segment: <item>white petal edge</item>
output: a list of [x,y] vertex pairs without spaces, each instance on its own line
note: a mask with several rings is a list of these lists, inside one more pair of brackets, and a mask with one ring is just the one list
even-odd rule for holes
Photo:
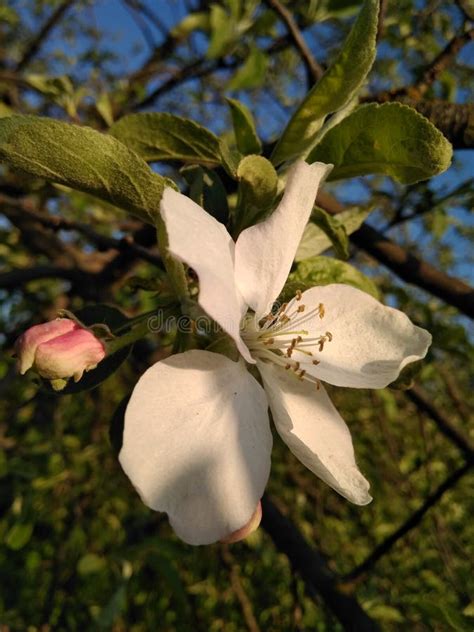
[[235,254],[235,274],[237,284],[244,299],[259,317],[268,312],[285,284],[299,244],[314,204],[319,185],[329,173],[333,166],[315,162],[312,166],[299,159],[288,173],[285,192],[279,205],[268,219],[243,231],[237,239]]
[[281,437],[296,457],[311,471],[348,500],[358,505],[367,505],[372,499],[368,492],[370,485],[358,469],[355,459],[351,435],[347,426],[332,403],[323,386],[318,391],[313,383],[300,380],[293,373],[276,366],[258,361],[257,365],[260,371],[276,428]]
[[[293,352],[292,359],[298,361],[307,372],[321,380],[337,386],[360,388],[383,388],[395,380],[407,364],[424,358],[433,338],[427,331],[413,324],[403,312],[384,305],[365,292],[345,284],[333,284],[325,286],[315,287],[304,292],[298,305],[305,305],[306,315],[321,302],[324,306],[325,316],[321,319],[315,314],[309,321],[301,323],[301,327],[309,332],[309,337],[315,338],[329,331],[333,340],[325,343],[321,353],[316,342],[312,350],[314,359],[320,361],[318,365],[313,365],[306,354]],[[292,306],[290,302],[287,312],[290,312]]]
[[244,309],[243,301],[235,284],[234,275],[234,242],[224,226],[192,200],[168,187],[164,191],[160,207],[161,214],[166,226],[169,242],[169,250],[172,255],[195,270],[199,279],[199,304],[206,313],[221,326],[223,330],[233,338],[242,356],[249,362],[254,362],[240,335],[240,324]]
[[136,384],[126,411],[122,449],[119,456],[120,463],[147,506],[166,513],[177,535],[187,543],[195,545],[209,544],[226,538],[249,522],[262,495],[269,476],[272,437],[269,425],[267,399],[261,386],[247,371],[242,361],[236,363],[221,355],[205,351],[194,350],[173,356],[150,367]]

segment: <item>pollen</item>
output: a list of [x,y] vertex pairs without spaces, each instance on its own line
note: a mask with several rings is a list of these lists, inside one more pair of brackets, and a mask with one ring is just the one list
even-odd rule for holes
[[319,381],[313,374],[314,368],[320,364],[320,360],[315,356],[324,352],[326,347],[333,339],[333,333],[321,328],[320,321],[326,314],[324,303],[308,304],[297,304],[303,299],[303,293],[299,289],[292,300],[281,305],[278,310],[274,310],[262,318],[257,325],[244,325],[242,336],[252,355],[256,359],[279,366],[301,381],[310,381],[319,389]]

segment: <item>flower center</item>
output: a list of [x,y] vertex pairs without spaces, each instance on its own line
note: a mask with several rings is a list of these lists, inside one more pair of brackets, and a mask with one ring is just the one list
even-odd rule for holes
[[[298,290],[294,298],[288,303],[283,304],[277,311],[269,313],[257,323],[255,319],[249,318],[245,321],[242,337],[252,354],[254,358],[274,363],[295,374],[299,379],[314,382],[319,387],[319,381],[300,366],[310,364],[317,365],[321,362],[315,356],[324,350],[325,344],[331,342],[333,337],[330,331],[326,331],[323,335],[312,336],[307,328],[314,319],[322,320],[325,315],[325,307],[321,302],[316,306],[308,308],[302,301],[302,293]],[[299,357],[299,361],[295,359],[295,355]],[[310,329],[314,329],[314,324]]]

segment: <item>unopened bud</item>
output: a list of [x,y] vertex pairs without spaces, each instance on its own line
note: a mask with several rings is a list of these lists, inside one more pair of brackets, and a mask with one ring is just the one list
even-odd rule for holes
[[44,378],[50,380],[53,384],[60,384],[62,380],[73,377],[76,382],[82,377],[83,373],[92,369],[105,357],[105,348],[101,341],[89,331],[70,319],[61,318],[53,321],[32,327],[19,337],[15,345],[18,358],[19,371],[22,375],[31,368]]

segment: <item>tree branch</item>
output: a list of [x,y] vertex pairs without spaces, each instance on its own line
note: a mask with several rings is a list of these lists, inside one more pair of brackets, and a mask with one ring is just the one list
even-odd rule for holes
[[[427,262],[408,252],[367,224],[363,224],[361,228],[350,236],[351,241],[364,250],[406,282],[416,285],[447,303],[455,307],[468,316],[474,319],[474,289],[462,281],[439,270]],[[317,198],[317,203],[333,215],[345,209],[335,198],[321,190]]]
[[32,40],[20,59],[15,68],[15,72],[21,72],[29,63],[38,52],[51,31],[58,23],[62,18],[67,10],[73,5],[75,0],[66,0],[59,4],[58,6],[41,28],[34,39]]
[[462,435],[451,423],[448,417],[439,411],[432,403],[427,394],[420,386],[416,385],[405,392],[406,396],[416,405],[418,409],[433,419],[441,433],[443,434],[458,447],[468,460],[474,461],[474,448],[470,445],[469,440]]
[[278,549],[287,555],[294,571],[302,577],[309,593],[313,595],[318,593],[323,599],[325,604],[340,622],[345,630],[353,632],[377,632],[380,628],[365,612],[354,597],[340,590],[337,578],[328,567],[323,557],[306,542],[302,535],[290,520],[283,515],[265,494],[262,500],[263,513],[262,526],[272,539]]
[[291,13],[285,6],[281,4],[279,0],[264,0],[266,5],[275,12],[279,16],[286,27],[290,38],[300,55],[306,68],[308,79],[308,85],[311,85],[319,80],[324,73],[324,70],[314,57],[309,48],[298,26]]
[[378,561],[383,556],[390,551],[393,546],[411,530],[419,524],[426,513],[431,508],[439,501],[446,491],[450,489],[459,481],[462,476],[468,472],[473,463],[472,459],[468,459],[464,465],[451,474],[432,494],[428,496],[422,505],[393,533],[388,537],[378,546],[374,550],[364,561],[349,573],[343,577],[343,581],[347,583],[353,582],[369,571]]

